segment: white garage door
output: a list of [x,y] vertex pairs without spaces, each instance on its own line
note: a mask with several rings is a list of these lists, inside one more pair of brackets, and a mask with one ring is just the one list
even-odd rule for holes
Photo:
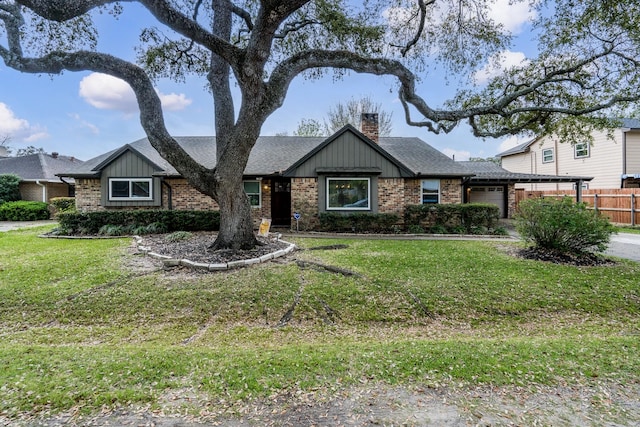
[[484,187],[471,187],[470,198],[470,203],[489,203],[494,204],[498,206],[500,211],[500,217],[504,217],[504,187],[500,186],[488,186]]

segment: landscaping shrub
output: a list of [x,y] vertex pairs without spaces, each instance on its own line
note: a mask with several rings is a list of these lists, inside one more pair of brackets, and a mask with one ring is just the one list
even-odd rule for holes
[[325,212],[319,214],[319,226],[321,231],[340,232],[394,232],[394,226],[399,222],[400,217],[394,214],[351,213],[347,213]]
[[604,251],[611,235],[616,230],[608,219],[593,210],[588,210],[586,203],[576,203],[571,198],[567,197],[562,199],[544,198],[529,199],[521,202],[515,217],[515,227],[525,241],[532,242],[536,247],[566,253],[578,253],[591,250]]
[[[215,231],[219,229],[219,211],[135,210],[118,210],[116,211],[82,212],[61,213],[58,218],[60,225],[58,230],[59,234],[98,234],[103,226],[116,226],[121,227],[122,234],[145,234],[178,231]],[[119,232],[115,229],[104,228],[103,234],[109,231],[113,233]]]
[[43,202],[27,201],[16,201],[12,202],[7,202],[0,205],[0,220],[5,221],[27,221],[44,220],[49,219],[49,212],[47,203]]
[[51,210],[54,217],[61,213],[66,212],[76,212],[75,198],[71,197],[56,197],[49,200]]
[[20,179],[17,175],[11,174],[2,174],[0,177],[0,205],[7,202],[18,201],[22,198],[19,191],[19,185]]
[[498,231],[499,209],[496,205],[480,203],[471,203],[467,204],[438,204],[410,205],[406,207],[404,217],[405,225],[409,231],[414,227],[419,227],[435,234],[443,234],[447,233],[458,234],[494,234]]

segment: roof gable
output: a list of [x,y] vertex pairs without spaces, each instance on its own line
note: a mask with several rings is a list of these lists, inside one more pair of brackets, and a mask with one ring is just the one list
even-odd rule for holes
[[[337,132],[325,140],[293,164],[284,172],[283,176],[292,176],[307,163],[317,160],[317,167],[313,168],[323,173],[337,172],[341,170],[345,172],[364,171],[379,173],[384,173],[383,169],[388,169],[390,164],[397,169],[400,176],[407,177],[415,175],[411,170],[376,143],[357,130],[351,125],[347,124]],[[326,159],[313,159],[331,150],[337,144],[347,144],[349,140],[356,143],[363,152],[374,153],[366,159],[360,158],[356,153],[357,149],[353,147],[352,153],[341,156],[333,156],[333,163],[329,166]]]
[[160,171],[165,170],[160,166],[136,149],[129,144],[125,144],[125,145],[111,153],[103,160],[95,166],[92,170],[96,172],[100,172],[114,162],[121,158],[129,152],[146,162],[156,171]]

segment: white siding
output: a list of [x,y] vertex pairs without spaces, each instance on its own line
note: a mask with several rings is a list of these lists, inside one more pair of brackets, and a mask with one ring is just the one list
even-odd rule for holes
[[[588,183],[590,189],[620,188],[623,163],[622,130],[614,130],[614,140],[607,137],[607,132],[596,132],[588,157],[576,158],[574,146],[570,141],[561,141],[554,137],[547,137],[537,140],[530,145],[528,153],[514,155],[503,158],[503,167],[508,170],[514,172],[553,175],[564,175],[594,177],[592,181]],[[573,189],[573,183],[564,183],[554,184],[546,183],[544,184],[519,184],[515,187],[530,190],[542,190]],[[546,149],[554,149],[554,162],[544,163],[542,151]],[[638,161],[637,165],[640,166],[640,135],[638,135]]]

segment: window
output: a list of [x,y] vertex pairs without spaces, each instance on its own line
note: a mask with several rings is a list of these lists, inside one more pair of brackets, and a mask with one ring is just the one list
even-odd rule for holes
[[370,178],[327,178],[327,210],[371,210],[370,199]]
[[550,163],[554,161],[554,153],[553,149],[546,149],[542,150],[542,162],[545,163]]
[[152,200],[152,178],[109,178],[109,200]]
[[244,190],[248,197],[250,202],[251,207],[261,207],[261,185],[260,181],[243,181]]
[[576,143],[574,147],[575,153],[575,158],[580,158],[589,157],[590,153],[589,152],[589,148],[590,148],[588,143],[584,142],[585,143]]
[[421,190],[422,204],[434,204],[439,203],[440,187],[440,180],[434,179],[430,179],[426,180],[422,180],[421,186]]

